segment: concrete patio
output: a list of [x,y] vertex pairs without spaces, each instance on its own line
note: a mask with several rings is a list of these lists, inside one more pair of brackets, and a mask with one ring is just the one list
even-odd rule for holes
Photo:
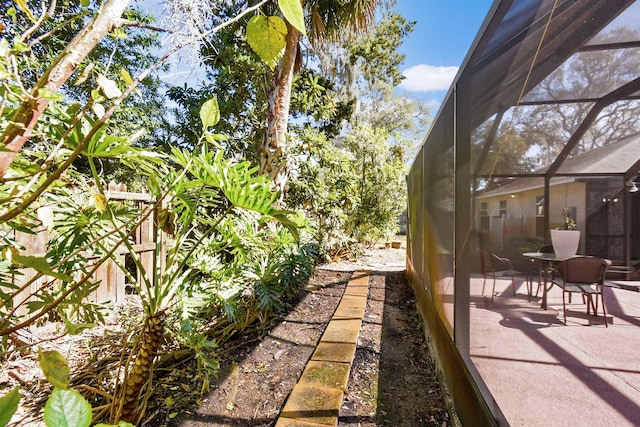
[[598,317],[586,314],[586,306],[576,294],[567,311],[567,324],[563,323],[561,291],[555,286],[549,293],[548,310],[540,309],[540,296],[528,301],[525,280],[516,277],[517,296],[513,296],[510,279],[498,279],[493,303],[489,291],[482,295],[482,277],[474,275],[471,280],[470,337],[470,356],[508,422],[514,426],[640,426],[640,292],[607,288],[605,294],[608,327],[606,329],[601,311]]

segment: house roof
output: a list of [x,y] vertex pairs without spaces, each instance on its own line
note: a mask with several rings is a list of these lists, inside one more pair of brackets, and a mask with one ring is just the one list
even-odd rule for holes
[[623,174],[627,171],[635,164],[640,153],[640,134],[635,134],[598,148],[568,159],[561,165],[556,174],[556,175],[571,174]]
[[[581,177],[588,176],[621,176],[634,165],[637,160],[637,155],[640,151],[640,134],[635,134],[603,146],[597,149],[572,157],[567,158],[558,171],[550,184],[552,186],[574,181]],[[510,178],[494,184],[498,186],[480,193],[477,198],[485,198],[537,189],[544,187],[544,178],[540,176]],[[536,172],[544,173],[544,169]]]

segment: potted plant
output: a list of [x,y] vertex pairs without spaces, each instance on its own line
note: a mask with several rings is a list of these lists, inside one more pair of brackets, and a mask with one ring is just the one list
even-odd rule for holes
[[562,211],[564,219],[564,229],[551,229],[551,238],[554,251],[557,257],[564,258],[569,258],[577,254],[580,238],[580,231],[576,229],[576,224],[574,219],[570,215],[568,207],[564,207]]

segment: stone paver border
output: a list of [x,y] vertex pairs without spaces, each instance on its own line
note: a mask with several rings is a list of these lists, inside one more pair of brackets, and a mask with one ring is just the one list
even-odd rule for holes
[[306,426],[337,426],[339,413],[355,353],[359,333],[364,315],[369,287],[370,270],[360,270],[353,273],[338,307],[334,313],[301,377],[288,398],[275,427]]

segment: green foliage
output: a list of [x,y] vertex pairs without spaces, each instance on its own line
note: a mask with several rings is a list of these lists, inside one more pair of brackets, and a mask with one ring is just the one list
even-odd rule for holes
[[354,43],[348,45],[351,63],[359,66],[363,78],[370,86],[379,83],[387,83],[394,87],[400,84],[404,77],[400,71],[400,67],[405,59],[405,55],[398,52],[403,38],[413,31],[415,21],[407,22],[405,18],[397,14],[387,16],[370,32],[364,35]]
[[[182,296],[184,310],[203,313],[204,317],[210,317],[212,311],[218,315],[223,315],[233,323],[245,317],[247,312],[260,311],[259,317],[266,318],[268,314],[281,307],[287,298],[297,293],[298,286],[309,278],[316,260],[315,251],[307,244],[300,244],[289,230],[281,227],[276,227],[274,223],[261,221],[255,214],[248,213],[226,218],[220,225],[216,234],[202,241],[195,251],[190,266],[197,274],[192,277],[192,284]],[[253,298],[246,297],[253,294]]]
[[203,126],[205,130],[209,127],[214,126],[219,122],[220,118],[220,113],[217,100],[216,98],[211,98],[205,102],[202,106],[200,110],[200,116]]
[[50,351],[43,351],[38,348],[38,360],[41,368],[48,382],[49,382],[55,387],[59,389],[67,389],[69,385],[69,377],[70,369],[65,358],[58,352],[54,350]]
[[308,129],[301,133],[292,150],[292,168],[291,189],[285,200],[293,207],[303,209],[316,221],[317,231],[316,238],[321,245],[323,254],[331,256],[343,249],[352,252],[356,251],[353,245],[359,242],[371,242],[395,233],[397,228],[397,217],[405,207],[404,172],[404,162],[388,144],[385,132],[363,125],[355,128],[342,140],[342,148],[338,148],[327,140],[324,134]]
[[75,390],[54,388],[45,406],[44,415],[44,420],[47,427],[89,427],[92,418],[91,406],[87,400],[85,399]]
[[0,397],[0,427],[6,426],[9,422],[14,413],[17,411],[20,398],[19,392],[19,388],[20,387],[16,386],[4,396]]
[[[183,321],[179,333],[180,341],[195,352],[199,366],[209,374],[217,370],[216,340],[204,335],[202,329],[185,326],[197,324],[200,319],[192,319],[194,295],[205,294],[209,300],[223,299],[251,311],[258,307],[264,315],[280,305],[278,299],[248,298],[241,293],[257,288],[249,273],[256,265],[275,264],[267,284],[279,297],[288,296],[312,271],[311,251],[299,247],[298,223],[290,219],[291,213],[273,206],[278,196],[271,191],[269,179],[257,175],[249,162],[229,159],[221,147],[226,138],[209,130],[219,124],[222,109],[216,99],[208,99],[195,115],[200,133],[188,151],[175,148],[162,155],[144,148],[144,118],[153,116],[151,100],[144,99],[144,90],[139,91],[140,102],[120,99],[133,82],[132,75],[150,59],[143,54],[153,43],[148,39],[137,39],[137,44],[130,42],[135,31],[117,28],[78,69],[73,81],[58,93],[42,89],[37,95],[50,100],[47,110],[39,117],[31,139],[0,183],[0,213],[3,230],[37,233],[47,229],[51,236],[46,255],[28,255],[10,232],[2,232],[0,246],[5,257],[0,264],[2,287],[0,313],[0,335],[4,336],[46,317],[63,322],[72,335],[102,320],[101,308],[86,299],[99,286],[92,275],[104,262],[112,262],[126,274],[139,297],[147,317],[182,306]],[[60,4],[69,8],[68,22],[54,18],[27,35],[29,15],[26,8],[14,35],[24,34],[24,40],[0,41],[0,75],[2,79],[0,121],[3,131],[16,124],[9,123],[28,90],[81,27],[86,11],[74,3],[64,1]],[[88,425],[91,421],[91,406],[77,392],[68,389],[69,366],[59,352],[39,352],[42,368],[54,388],[44,412],[46,425]],[[140,183],[146,182],[154,197],[150,209],[109,199],[103,187],[114,169],[126,170]],[[166,260],[162,251],[156,251],[158,271],[147,271],[133,247],[135,228],[156,211],[158,227],[165,232]],[[249,250],[243,230],[233,228],[235,218],[247,219],[247,228],[253,230],[257,251]],[[293,26],[300,26],[299,4],[283,1],[284,14]],[[36,273],[19,288],[11,280],[27,266]],[[121,252],[128,251],[139,275],[135,278],[122,262]],[[24,304],[13,300],[37,281],[37,289]],[[205,271],[196,268],[196,260],[220,260],[218,272],[208,263]],[[52,30],[61,32],[44,43],[34,38]],[[267,32],[287,25],[267,17]],[[237,293],[234,285],[217,279],[240,279],[245,286]],[[256,36],[260,49],[270,49],[260,33]],[[1,401],[11,410],[14,392]],[[130,11],[126,18],[144,21],[140,15]],[[209,242],[208,253],[199,253],[204,242]],[[21,304],[28,308],[26,315],[17,314]],[[285,226],[275,226],[274,218]]]
[[335,82],[316,71],[309,68],[303,68],[300,74],[294,77],[291,102],[291,115],[297,119],[294,128],[309,126],[316,128],[323,132],[329,137],[336,137],[342,129],[343,124],[351,118],[354,108],[355,100],[344,99],[336,88]]
[[281,11],[288,22],[292,25],[299,31],[304,34],[306,34],[302,4],[299,0],[278,0],[278,5]]
[[256,54],[270,67],[274,68],[282,56],[286,45],[285,37],[287,33],[287,28],[285,22],[280,18],[276,16],[267,17],[262,15],[256,15],[250,19],[247,25],[247,41]]
[[401,156],[387,144],[387,134],[381,130],[365,125],[360,125],[352,130],[345,138],[343,144],[353,155],[356,163],[353,167],[360,171],[361,180],[358,184],[360,188],[360,202],[352,223],[351,235],[359,241],[377,240],[393,234],[397,231],[397,218],[406,207],[406,194],[404,181],[405,167]]
[[[201,127],[198,115],[201,106],[214,92],[217,96],[220,112],[220,121],[215,127],[217,133],[226,135],[229,139],[220,143],[229,156],[243,157],[255,164],[259,161],[259,146],[266,116],[266,88],[264,75],[270,73],[270,69],[252,50],[246,41],[244,28],[249,20],[244,18],[214,34],[202,48],[202,56],[206,58],[203,65],[207,67],[208,83],[197,89],[185,86],[169,88],[166,95],[178,105],[172,110],[176,124],[170,127],[167,135],[172,145],[195,147],[200,136],[199,131]],[[221,21],[235,16],[241,9],[241,5],[219,2],[211,6]]]
[[[216,350],[218,346],[216,340],[207,337],[205,324],[192,316],[183,319],[180,325],[179,331],[175,334],[178,341],[183,347],[192,351],[197,364],[197,373],[202,379],[202,393],[209,391],[209,380],[211,376],[216,376],[220,368],[219,355]],[[197,328],[195,324],[199,324]]]

